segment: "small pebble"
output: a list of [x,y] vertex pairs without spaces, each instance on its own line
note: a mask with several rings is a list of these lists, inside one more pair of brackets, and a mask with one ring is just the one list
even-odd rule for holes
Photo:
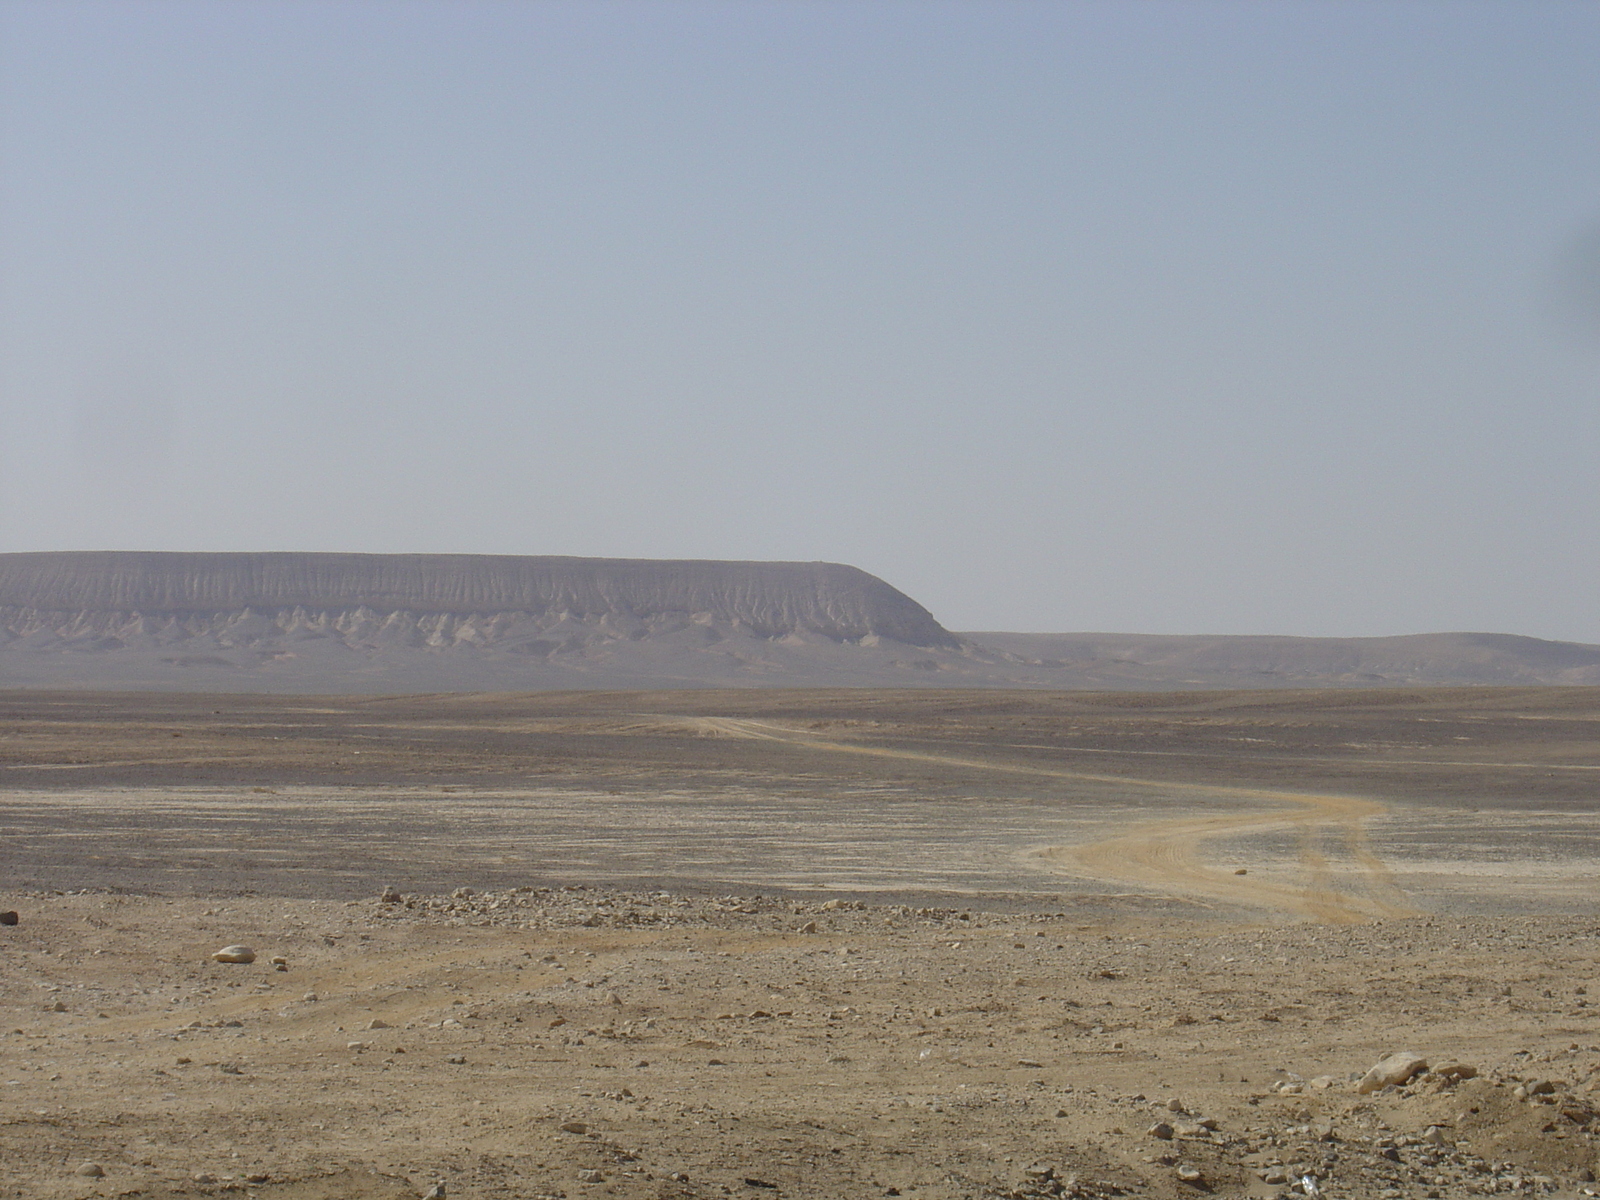
[[76,1169],[75,1174],[82,1177],[99,1178],[105,1176],[105,1171],[99,1163],[87,1160]]
[[256,952],[249,946],[236,944],[227,946],[211,955],[212,959],[220,963],[239,964],[246,964],[254,962],[256,958]]

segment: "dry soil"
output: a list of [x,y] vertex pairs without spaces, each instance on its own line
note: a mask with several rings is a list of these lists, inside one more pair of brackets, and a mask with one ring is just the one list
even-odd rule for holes
[[[0,939],[0,1196],[256,1196],[266,1200],[413,1197],[441,1182],[448,1197],[1258,1196],[1576,1195],[1594,1191],[1600,931],[1594,912],[1600,693],[1588,688],[1157,695],[717,692],[332,699],[0,693],[0,907],[19,913]],[[1432,1067],[1407,1084],[1362,1094],[1353,1081],[1382,1056],[1417,1051]],[[222,965],[209,956],[231,942],[254,946],[256,962]]]

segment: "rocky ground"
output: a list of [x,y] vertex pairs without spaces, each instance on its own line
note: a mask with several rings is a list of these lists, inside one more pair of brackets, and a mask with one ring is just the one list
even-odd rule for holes
[[[860,1198],[1315,1196],[1379,1199],[1592,1193],[1600,988],[1595,781],[1600,778],[1600,689],[1484,689],[1180,695],[857,691],[295,698],[0,692],[0,887],[0,1009],[0,1200],[205,1197],[271,1200]],[[1398,1054],[1391,1082],[1361,1090],[1369,1068]],[[254,947],[252,962],[215,961],[232,944]]]
[[[209,899],[103,892],[0,894],[19,922],[0,928],[0,1195],[35,1200],[226,1195],[277,1200],[390,1200],[442,1187],[446,1197],[910,1197],[926,1200],[1043,1197],[1593,1195],[1600,1080],[1600,921],[1576,917],[1414,918],[1346,925],[1195,919],[1193,909],[1146,899],[1035,913],[565,887],[331,901],[254,895]],[[1360,1092],[1363,1073],[1397,1051],[1427,1061],[1409,1081]],[[211,954],[234,942],[255,948],[253,963],[219,964]]]

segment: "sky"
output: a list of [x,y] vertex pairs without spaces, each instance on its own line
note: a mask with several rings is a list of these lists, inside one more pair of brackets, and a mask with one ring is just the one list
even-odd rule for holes
[[1478,629],[1600,644],[1600,4],[1585,3],[1237,2],[538,2],[179,3],[0,0],[0,551],[94,549],[430,552],[839,561],[900,587],[952,629],[1359,636]]

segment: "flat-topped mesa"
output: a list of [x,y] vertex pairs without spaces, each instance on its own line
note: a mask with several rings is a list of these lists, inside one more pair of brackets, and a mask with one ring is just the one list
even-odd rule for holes
[[440,554],[53,552],[0,554],[0,609],[61,613],[204,614],[293,610],[336,611],[355,609],[420,614],[567,614],[580,619],[619,615],[643,620],[671,614],[686,614],[743,627],[762,638],[812,632],[841,642],[876,637],[920,647],[959,647],[962,643],[914,600],[874,576],[851,566],[829,563],[652,560]]

